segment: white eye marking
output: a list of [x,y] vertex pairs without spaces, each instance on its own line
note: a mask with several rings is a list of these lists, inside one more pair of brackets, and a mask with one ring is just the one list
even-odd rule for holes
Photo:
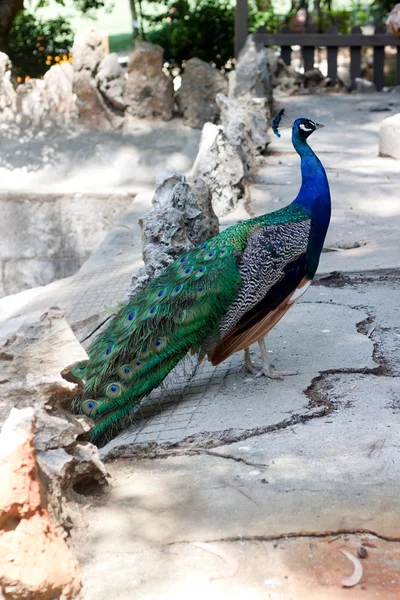
[[312,126],[311,128],[307,128],[304,124],[300,124],[299,126],[302,130],[307,131],[311,131],[313,130]]

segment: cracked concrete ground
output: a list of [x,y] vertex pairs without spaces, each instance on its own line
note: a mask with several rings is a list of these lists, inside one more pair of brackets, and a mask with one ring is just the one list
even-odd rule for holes
[[[400,490],[400,389],[399,366],[400,347],[399,314],[400,272],[359,274],[322,278],[311,289],[306,299],[292,310],[271,335],[270,346],[278,366],[298,368],[300,375],[280,381],[256,380],[239,370],[240,356],[236,356],[205,388],[189,390],[180,398],[178,392],[170,403],[149,402],[143,418],[101,450],[111,475],[109,492],[87,506],[82,518],[87,529],[76,530],[75,547],[81,561],[88,598],[144,599],[202,597],[206,592],[212,598],[269,597],[275,599],[342,598],[349,592],[341,588],[340,579],[353,571],[339,551],[343,547],[354,554],[361,538],[376,535],[375,546],[363,562],[365,572],[361,583],[350,592],[350,598],[396,598],[400,597],[399,556],[400,524],[398,502]],[[208,578],[227,570],[223,560],[192,545],[197,542],[207,542],[240,563],[238,575],[210,582]],[[106,564],[109,576],[100,576]]]

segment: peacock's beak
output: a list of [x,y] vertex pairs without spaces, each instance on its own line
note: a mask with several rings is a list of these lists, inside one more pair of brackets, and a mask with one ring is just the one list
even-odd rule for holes
[[325,126],[325,125],[317,123],[316,125],[316,129],[324,128]]

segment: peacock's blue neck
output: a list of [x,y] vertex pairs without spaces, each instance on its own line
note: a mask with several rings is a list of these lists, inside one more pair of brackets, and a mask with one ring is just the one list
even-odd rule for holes
[[305,140],[301,138],[297,131],[293,131],[292,140],[295,149],[301,158],[301,162],[302,184],[299,193],[293,203],[299,205],[311,215],[313,224],[313,229],[315,233],[314,244],[314,251],[319,255],[322,249],[327,230],[329,225],[331,213],[331,204],[329,184],[327,178],[323,165]]

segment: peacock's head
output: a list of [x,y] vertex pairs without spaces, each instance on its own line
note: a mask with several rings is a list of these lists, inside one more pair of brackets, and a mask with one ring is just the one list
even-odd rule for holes
[[292,128],[293,136],[302,140],[306,140],[315,130],[324,127],[324,125],[316,123],[310,119],[302,118],[297,119],[293,122],[284,112],[284,109],[281,109],[273,121],[272,129],[277,136],[280,137],[280,130]]
[[293,126],[293,134],[297,134],[297,136],[304,140],[305,140],[316,130],[325,126],[322,124],[316,123],[310,119],[304,118],[299,118],[294,121]]

